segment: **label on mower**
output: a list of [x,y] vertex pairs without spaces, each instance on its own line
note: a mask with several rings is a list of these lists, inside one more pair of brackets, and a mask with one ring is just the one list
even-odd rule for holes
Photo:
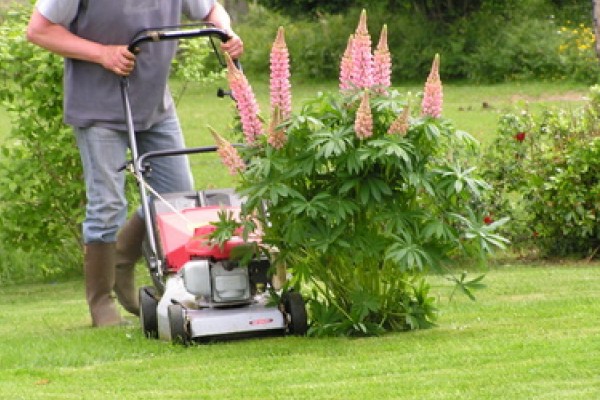
[[266,325],[272,323],[274,320],[271,318],[262,318],[258,319],[252,320],[249,322],[250,325],[255,326],[262,325]]

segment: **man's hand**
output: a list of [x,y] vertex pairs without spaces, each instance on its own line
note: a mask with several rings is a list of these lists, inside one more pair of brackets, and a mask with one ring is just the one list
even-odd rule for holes
[[230,38],[227,42],[223,42],[221,45],[222,50],[230,55],[234,59],[239,59],[244,51],[244,47],[243,42],[239,36],[233,31],[229,30],[227,32]]
[[216,27],[224,30],[231,38],[226,42],[221,43],[221,49],[229,54],[234,59],[239,59],[242,55],[244,51],[244,47],[243,42],[240,38],[231,28],[231,18],[227,12],[219,2],[215,2],[214,6],[204,20],[210,23]]
[[133,71],[135,64],[135,55],[128,50],[127,46],[121,45],[105,45],[102,51],[101,60],[101,65],[106,69],[120,76],[128,76]]

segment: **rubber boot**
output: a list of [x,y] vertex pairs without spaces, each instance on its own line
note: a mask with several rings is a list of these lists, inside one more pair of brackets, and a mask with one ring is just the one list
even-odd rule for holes
[[135,286],[135,266],[142,254],[142,243],[144,239],[146,230],[144,220],[135,213],[121,229],[117,235],[115,268],[116,276],[114,290],[118,300],[125,310],[135,315],[139,316],[139,300],[138,293]]
[[115,243],[108,243],[96,242],[85,245],[84,265],[86,297],[92,319],[92,325],[96,327],[107,326],[120,325],[122,320],[112,295],[115,277]]

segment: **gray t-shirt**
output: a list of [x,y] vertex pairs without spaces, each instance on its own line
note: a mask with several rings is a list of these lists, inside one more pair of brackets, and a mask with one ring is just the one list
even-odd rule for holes
[[[36,6],[39,12],[50,21],[64,26],[78,36],[104,44],[128,44],[137,32],[146,29],[180,24],[182,14],[196,20],[204,19],[213,7],[215,0],[42,0],[38,0]],[[76,127],[86,127],[94,125],[115,129],[125,130],[124,113],[120,89],[120,78],[97,64],[66,58],[65,62],[64,85],[65,89],[64,112],[65,122]],[[129,78],[129,89],[132,113],[136,130],[145,130],[174,113],[173,103],[167,84],[171,60],[175,56],[176,44],[175,40],[156,43],[143,43],[136,59],[136,66]]]
[[[43,16],[52,22],[68,27],[76,16],[80,4],[80,0],[37,0],[36,7]],[[209,1],[197,0],[183,0],[182,5],[182,12],[191,19],[198,20],[205,18],[212,8],[215,2],[214,0]],[[135,2],[130,3],[135,4]]]

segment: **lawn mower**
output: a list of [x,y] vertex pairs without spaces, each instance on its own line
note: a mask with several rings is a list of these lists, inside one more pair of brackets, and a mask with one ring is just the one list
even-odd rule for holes
[[[245,240],[236,235],[219,245],[208,239],[221,212],[239,215],[243,199],[232,189],[216,189],[179,193],[155,193],[146,180],[150,170],[150,160],[159,157],[169,157],[216,152],[217,146],[211,146],[155,151],[139,155],[128,90],[128,78],[121,78],[121,90],[132,159],[126,167],[137,179],[146,229],[143,252],[153,284],[139,289],[141,327],[147,337],[168,340],[185,344],[234,337],[289,334],[302,335],[307,332],[307,316],[304,300],[298,291],[284,291],[276,287],[269,257],[255,253],[249,262],[241,263],[239,251],[260,243],[260,237],[255,235]],[[196,26],[182,26],[144,30],[135,35],[129,45],[130,51],[135,52],[142,43],[209,37],[217,56],[222,60],[213,42],[213,38],[226,42],[229,38],[226,32],[208,25]]]

